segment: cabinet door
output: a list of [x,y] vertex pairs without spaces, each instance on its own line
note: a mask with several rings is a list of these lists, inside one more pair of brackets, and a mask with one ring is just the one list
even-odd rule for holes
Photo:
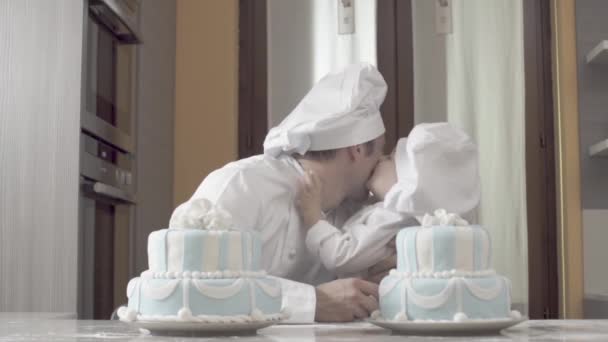
[[78,159],[79,149],[81,76],[84,8],[82,1],[63,0],[49,1],[30,1],[8,0],[0,3],[0,311],[66,312],[75,315],[77,306],[78,180]]
[[398,139],[407,136],[414,125],[414,74],[412,22],[412,7],[411,0],[377,0],[377,48],[378,68],[386,80],[388,87],[387,95],[381,109],[382,114],[386,129],[386,139],[385,152],[389,153],[396,144]]

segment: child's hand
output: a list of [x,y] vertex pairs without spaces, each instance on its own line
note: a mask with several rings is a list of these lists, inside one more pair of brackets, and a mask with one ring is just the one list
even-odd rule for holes
[[322,183],[319,177],[312,171],[307,171],[304,176],[300,179],[295,203],[297,209],[306,229],[310,228],[320,220],[322,216],[321,201],[321,193]]

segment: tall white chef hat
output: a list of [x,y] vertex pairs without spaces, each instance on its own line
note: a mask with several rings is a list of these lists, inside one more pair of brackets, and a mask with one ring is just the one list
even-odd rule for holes
[[387,87],[385,80],[375,67],[367,63],[357,63],[349,66],[341,71],[329,74],[322,78],[308,93],[288,116],[277,126],[271,129],[264,140],[264,154],[275,156],[296,153],[303,154],[308,151],[314,151],[334,149],[361,144],[376,138],[384,133],[385,129],[379,109],[386,95]]
[[465,214],[469,213],[478,206],[481,196],[477,147],[464,132],[445,122],[421,124],[414,127],[408,137],[399,140],[395,152],[395,161],[398,181],[385,196],[384,205],[400,212],[412,214],[417,216],[431,213],[440,208],[445,209],[448,213]]

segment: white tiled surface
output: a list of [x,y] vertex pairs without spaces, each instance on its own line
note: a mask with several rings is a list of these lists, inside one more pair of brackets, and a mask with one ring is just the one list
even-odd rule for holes
[[152,340],[157,341],[212,341],[219,340],[242,341],[314,341],[319,342],[340,341],[344,342],[364,340],[377,342],[392,341],[429,341],[433,340],[454,341],[608,341],[608,320],[562,320],[528,321],[502,331],[501,334],[481,336],[412,336],[394,335],[389,331],[367,323],[296,325],[278,325],[259,330],[257,335],[249,336],[194,337],[190,336],[183,337],[154,336],[119,321],[85,321],[38,318],[32,316],[28,318],[18,317],[12,318],[12,313],[0,313],[0,341],[126,341]]

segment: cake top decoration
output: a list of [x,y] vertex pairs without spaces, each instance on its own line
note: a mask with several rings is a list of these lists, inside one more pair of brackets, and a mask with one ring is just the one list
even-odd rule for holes
[[231,230],[234,226],[231,214],[219,206],[204,198],[198,198],[192,199],[182,204],[175,209],[171,217],[169,224],[169,229],[193,229],[216,230]]
[[466,226],[470,224],[457,214],[453,213],[449,213],[444,209],[438,209],[434,211],[433,215],[428,214],[428,213],[424,215],[421,221],[421,225],[424,227],[437,226],[437,225],[448,226],[446,225],[455,226]]

